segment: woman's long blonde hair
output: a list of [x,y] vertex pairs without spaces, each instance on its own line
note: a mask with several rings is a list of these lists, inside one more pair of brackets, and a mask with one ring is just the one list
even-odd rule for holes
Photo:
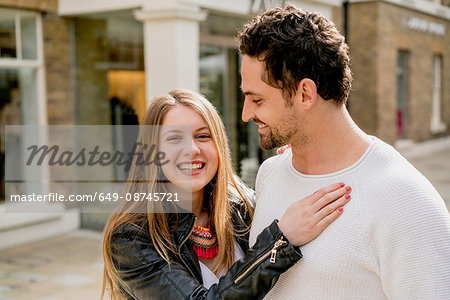
[[[222,269],[228,270],[234,262],[234,243],[233,238],[237,233],[229,228],[233,228],[230,203],[228,199],[230,185],[234,186],[244,201],[245,205],[251,218],[252,208],[241,190],[242,182],[238,182],[238,177],[234,174],[227,137],[221,119],[213,105],[201,95],[185,89],[176,89],[171,91],[166,95],[154,98],[147,111],[142,125],[162,125],[165,116],[170,109],[177,105],[183,105],[191,108],[202,116],[208,126],[218,154],[218,168],[215,178],[215,182],[209,214],[211,227],[215,232],[219,246],[216,262],[213,268],[214,273],[218,274]],[[104,230],[103,250],[104,270],[102,293],[101,299],[108,288],[112,299],[124,299],[121,295],[120,291],[126,290],[126,285],[122,282],[117,273],[112,258],[112,236],[117,228],[125,224],[133,224],[146,231],[141,225],[147,222],[150,237],[159,255],[170,265],[170,253],[176,250],[169,235],[174,228],[169,228],[167,214],[155,212],[154,204],[150,201],[144,204],[140,201],[129,203],[123,201],[115,212],[111,216]],[[160,192],[165,186],[158,183],[158,174],[161,170],[155,170],[156,166],[143,168],[134,162],[123,193],[147,192],[145,193]],[[158,137],[157,126],[152,126],[154,132],[146,133],[141,130],[138,140],[141,142],[141,146],[146,144],[155,145]],[[145,152],[145,148],[139,149]]]

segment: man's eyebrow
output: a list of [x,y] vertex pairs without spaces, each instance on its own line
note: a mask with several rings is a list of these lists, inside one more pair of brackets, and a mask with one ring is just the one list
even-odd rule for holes
[[258,93],[251,91],[243,91],[242,86],[243,85],[240,85],[240,89],[242,93],[244,96],[251,95],[259,95]]

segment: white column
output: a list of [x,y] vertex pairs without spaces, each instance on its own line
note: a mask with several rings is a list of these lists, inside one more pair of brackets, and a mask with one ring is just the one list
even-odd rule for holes
[[165,94],[170,90],[176,88],[185,88],[198,91],[199,87],[199,22],[206,18],[206,13],[198,7],[182,5],[175,1],[158,1],[146,6],[141,10],[135,12],[135,17],[139,20],[143,22],[144,30],[144,51],[146,82],[146,102],[148,107],[151,99],[155,96]]
[[440,56],[436,55],[433,58],[433,72],[432,95],[432,111],[430,129],[431,133],[434,134],[444,132],[447,128],[446,124],[442,122],[441,115],[441,71],[442,61]]

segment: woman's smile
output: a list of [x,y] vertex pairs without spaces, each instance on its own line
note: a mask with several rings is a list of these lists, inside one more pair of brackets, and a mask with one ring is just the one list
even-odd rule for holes
[[195,176],[199,174],[205,169],[206,163],[199,161],[188,161],[177,164],[177,167],[183,175],[190,176]]

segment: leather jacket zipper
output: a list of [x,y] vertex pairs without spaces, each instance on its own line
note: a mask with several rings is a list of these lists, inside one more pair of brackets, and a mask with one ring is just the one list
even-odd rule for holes
[[196,277],[191,269],[187,264],[183,258],[181,254],[181,249],[184,244],[188,239],[195,225],[197,218],[195,217],[194,221],[189,232],[189,233],[184,240],[180,244],[178,251],[178,254],[181,260],[185,266],[189,271],[194,278],[196,278]]
[[253,268],[259,264],[263,261],[270,255],[270,263],[273,263],[272,264],[276,262],[276,258],[277,250],[280,246],[287,243],[287,242],[283,240],[283,236],[281,236],[281,238],[274,243],[273,247],[266,252],[260,257],[255,261],[246,269],[234,280],[234,284],[237,285],[249,272],[253,270]]

